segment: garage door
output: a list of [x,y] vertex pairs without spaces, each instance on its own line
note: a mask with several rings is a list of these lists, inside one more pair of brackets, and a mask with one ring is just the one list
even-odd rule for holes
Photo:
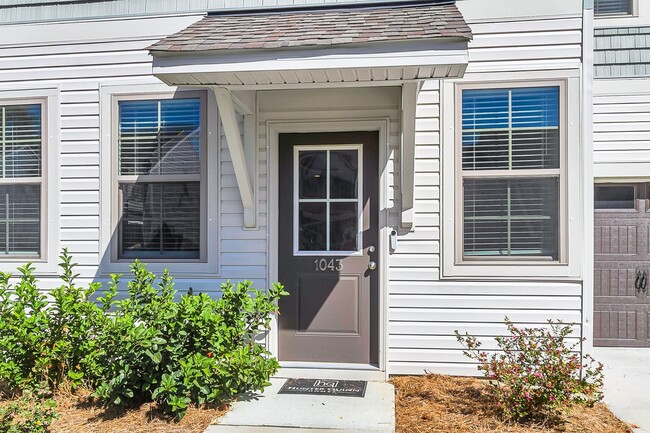
[[650,303],[648,297],[648,288],[650,277],[650,210],[648,206],[648,184],[635,184],[631,185],[597,185],[595,189],[595,262],[594,344],[598,346],[631,347],[650,347]]

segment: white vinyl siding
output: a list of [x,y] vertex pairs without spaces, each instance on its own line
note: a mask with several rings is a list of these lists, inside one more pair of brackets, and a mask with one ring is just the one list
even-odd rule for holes
[[599,79],[594,82],[594,175],[599,180],[645,180],[650,172],[650,78],[640,78],[636,79]]
[[[390,255],[388,368],[389,374],[422,374],[426,371],[459,375],[477,375],[476,366],[462,354],[462,349],[455,340],[454,330],[476,334],[488,348],[494,349],[493,337],[508,333],[502,319],[506,316],[521,326],[544,326],[547,319],[559,319],[574,324],[574,337],[580,338],[582,330],[582,284],[576,277],[568,280],[544,277],[542,272],[519,268],[499,278],[500,266],[492,266],[473,275],[454,279],[442,275],[445,257],[450,257],[443,235],[453,229],[453,200],[447,200],[454,187],[443,182],[453,160],[453,108],[454,85],[432,81],[425,83],[419,95],[416,115],[415,222],[413,231],[399,233],[398,248]],[[535,13],[550,10],[538,2],[526,2],[522,7],[536,9],[529,14],[522,13],[518,8],[509,10],[502,1],[461,0],[456,3],[472,29],[474,37],[470,44],[468,69],[465,78],[456,82],[481,83],[550,80],[568,77],[573,86],[566,99],[576,105],[580,102],[575,81],[579,75],[581,48],[581,2],[555,2],[548,8],[557,7],[546,19],[534,19]],[[573,129],[568,135],[573,162],[579,141]],[[569,186],[573,197],[580,198],[580,185]],[[580,254],[574,255],[569,251],[569,257],[580,269]],[[577,217],[582,210],[579,204],[569,211]],[[443,215],[443,206],[452,209],[452,216]],[[581,225],[570,225],[570,231],[579,232]],[[580,244],[575,244],[574,253],[581,249]],[[446,141],[451,140],[451,155]],[[571,164],[571,170],[577,174],[577,168]]]

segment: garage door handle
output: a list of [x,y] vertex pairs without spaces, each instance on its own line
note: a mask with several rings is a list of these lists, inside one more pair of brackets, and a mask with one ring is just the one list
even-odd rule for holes
[[646,293],[648,282],[648,275],[647,271],[644,270],[642,274],[641,271],[637,271],[637,276],[635,282],[635,288],[638,294],[639,293]]
[[643,271],[643,275],[641,278],[641,285],[640,283],[641,288],[641,292],[645,293],[648,288],[648,273],[645,271]]

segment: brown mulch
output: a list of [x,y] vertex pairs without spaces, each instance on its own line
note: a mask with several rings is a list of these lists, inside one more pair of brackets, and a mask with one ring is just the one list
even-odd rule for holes
[[202,433],[207,427],[225,414],[228,409],[227,405],[204,408],[190,408],[181,422],[176,422],[165,417],[157,410],[155,404],[146,404],[137,409],[125,411],[106,410],[94,402],[90,397],[90,392],[81,390],[74,393],[64,391],[58,392],[55,398],[58,404],[57,412],[62,416],[52,424],[52,433]]
[[544,424],[532,422],[528,424],[507,423],[500,419],[496,403],[489,393],[487,381],[470,378],[462,378],[431,374],[424,376],[411,376],[395,377],[391,380],[395,387],[396,407],[396,433],[554,433],[558,432],[575,433],[631,433],[630,428],[614,416],[604,404],[598,404],[591,408],[583,407],[575,407],[568,415],[564,415],[559,419]]

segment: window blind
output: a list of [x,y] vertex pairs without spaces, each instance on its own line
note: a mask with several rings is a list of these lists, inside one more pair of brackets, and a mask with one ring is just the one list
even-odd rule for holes
[[558,180],[554,178],[544,179],[465,179],[464,184],[464,254],[471,256],[543,256],[557,259],[558,251],[557,221],[559,212],[558,205]]
[[179,98],[173,99],[124,100],[118,102],[119,111],[118,140],[118,179],[121,201],[121,217],[119,223],[119,255],[125,258],[200,259],[201,243],[201,98]]
[[555,87],[542,88],[467,90],[463,91],[462,105],[462,160],[463,170],[543,169],[550,168],[559,168],[559,89]]
[[28,105],[10,105],[0,107],[0,114],[2,118],[0,124],[0,152],[1,156],[0,167],[0,178],[9,178],[41,177],[41,149],[42,145],[41,112],[41,104],[30,104]]
[[200,99],[145,100],[139,101],[119,101],[119,175],[161,175],[194,174],[200,173]]
[[461,146],[463,198],[463,256],[471,258],[482,257],[520,256],[541,257],[557,260],[559,256],[559,198],[560,148],[560,88],[544,87],[485,89],[467,89],[462,91],[462,133]]
[[42,104],[0,105],[0,178],[8,181],[0,186],[0,255],[39,256],[41,241],[41,207],[42,143]]
[[631,0],[595,0],[595,9],[594,13],[597,15],[628,15],[632,14],[632,4]]
[[123,204],[121,226],[121,248],[123,257],[130,258],[146,257],[153,258],[160,257],[199,258],[200,248],[200,182],[177,182],[175,183],[146,183],[124,184],[120,186]]
[[0,255],[38,255],[40,251],[40,231],[41,200],[40,185],[24,184],[25,185],[0,185]]

